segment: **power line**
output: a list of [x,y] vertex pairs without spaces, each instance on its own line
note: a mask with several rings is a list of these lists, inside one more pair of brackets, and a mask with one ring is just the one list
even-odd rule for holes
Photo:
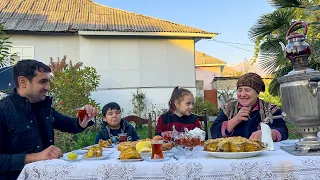
[[250,46],[254,47],[255,45],[250,44],[246,44],[233,42],[220,41],[215,39],[209,39],[209,41],[214,41],[226,44],[232,44],[239,45]]
[[[233,47],[239,49],[250,52],[256,52],[248,49],[247,49],[236,46],[229,44],[226,42],[220,41],[213,39],[210,40],[213,41],[221,43],[225,45]],[[239,42],[238,44],[240,44]]]

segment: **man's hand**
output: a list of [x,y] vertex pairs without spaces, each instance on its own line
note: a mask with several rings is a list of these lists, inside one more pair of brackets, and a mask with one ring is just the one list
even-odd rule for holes
[[58,158],[62,157],[62,150],[57,147],[53,145],[50,146],[44,150],[38,153],[28,154],[25,159],[25,164],[32,163],[30,162],[35,162],[39,161],[44,160],[58,159]]
[[94,106],[88,105],[86,105],[83,107],[84,111],[85,109],[87,114],[81,122],[79,117],[79,124],[82,128],[86,128],[90,120],[98,114],[98,112],[97,108],[92,107]]
[[253,132],[249,138],[249,139],[253,139],[261,141],[262,133],[262,131],[260,130],[256,130],[258,131]]

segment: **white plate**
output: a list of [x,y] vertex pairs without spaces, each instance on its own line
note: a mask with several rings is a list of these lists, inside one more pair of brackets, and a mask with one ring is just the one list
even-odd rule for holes
[[265,150],[249,152],[216,152],[202,151],[205,153],[211,156],[219,158],[230,159],[234,159],[247,158],[256,156],[265,151],[267,151],[267,149],[265,149]]
[[104,154],[100,157],[91,157],[89,158],[83,157],[84,160],[103,160],[108,158],[110,156],[108,154]]
[[87,150],[82,150],[81,149],[77,150],[71,151],[79,155],[83,155],[89,151]]
[[159,162],[166,161],[170,159],[170,157],[164,157],[164,159],[151,159],[151,157],[147,157],[146,160],[146,161],[155,162]]
[[78,155],[77,159],[75,160],[70,160],[68,159],[68,155],[69,153],[65,154],[64,154],[62,158],[62,159],[66,161],[73,162],[79,161],[83,159],[83,156],[82,155]]
[[119,158],[118,159],[119,161],[124,162],[132,162],[143,161],[144,159],[145,158],[135,159],[127,159],[123,160]]
[[140,156],[143,158],[151,157],[152,153],[153,152],[140,152]]

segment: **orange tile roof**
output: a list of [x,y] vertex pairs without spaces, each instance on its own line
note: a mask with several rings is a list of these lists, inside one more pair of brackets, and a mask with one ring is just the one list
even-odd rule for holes
[[224,66],[224,67],[221,73],[221,76],[226,77],[231,77],[235,76],[236,77],[241,75],[241,72],[236,70],[236,69],[233,68],[229,66]]
[[217,65],[220,66],[225,64],[227,63],[221,60],[206,54],[205,53],[196,51],[195,54],[195,65],[198,66],[213,66]]
[[78,31],[104,31],[127,32],[159,32],[182,33],[194,33],[214,36],[218,33],[209,32],[199,29],[174,23],[167,21],[110,7],[101,5],[88,0],[0,0],[0,23],[4,26],[5,30],[22,31],[53,32],[64,32],[69,31],[73,32]]

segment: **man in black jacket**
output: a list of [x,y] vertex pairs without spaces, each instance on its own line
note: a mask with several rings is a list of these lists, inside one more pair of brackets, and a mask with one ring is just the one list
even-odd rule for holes
[[99,113],[96,109],[89,105],[83,106],[87,113],[86,117],[81,121],[77,118],[68,117],[61,114],[51,107],[52,102],[52,98],[46,95],[50,87],[51,69],[46,65],[35,60],[21,60],[13,68],[16,87],[14,92],[0,101],[0,179],[16,179],[23,168],[25,164],[43,160],[59,158],[63,155],[58,147],[54,146],[54,128],[64,132],[75,133],[80,133],[87,127],[94,123],[90,120]]

